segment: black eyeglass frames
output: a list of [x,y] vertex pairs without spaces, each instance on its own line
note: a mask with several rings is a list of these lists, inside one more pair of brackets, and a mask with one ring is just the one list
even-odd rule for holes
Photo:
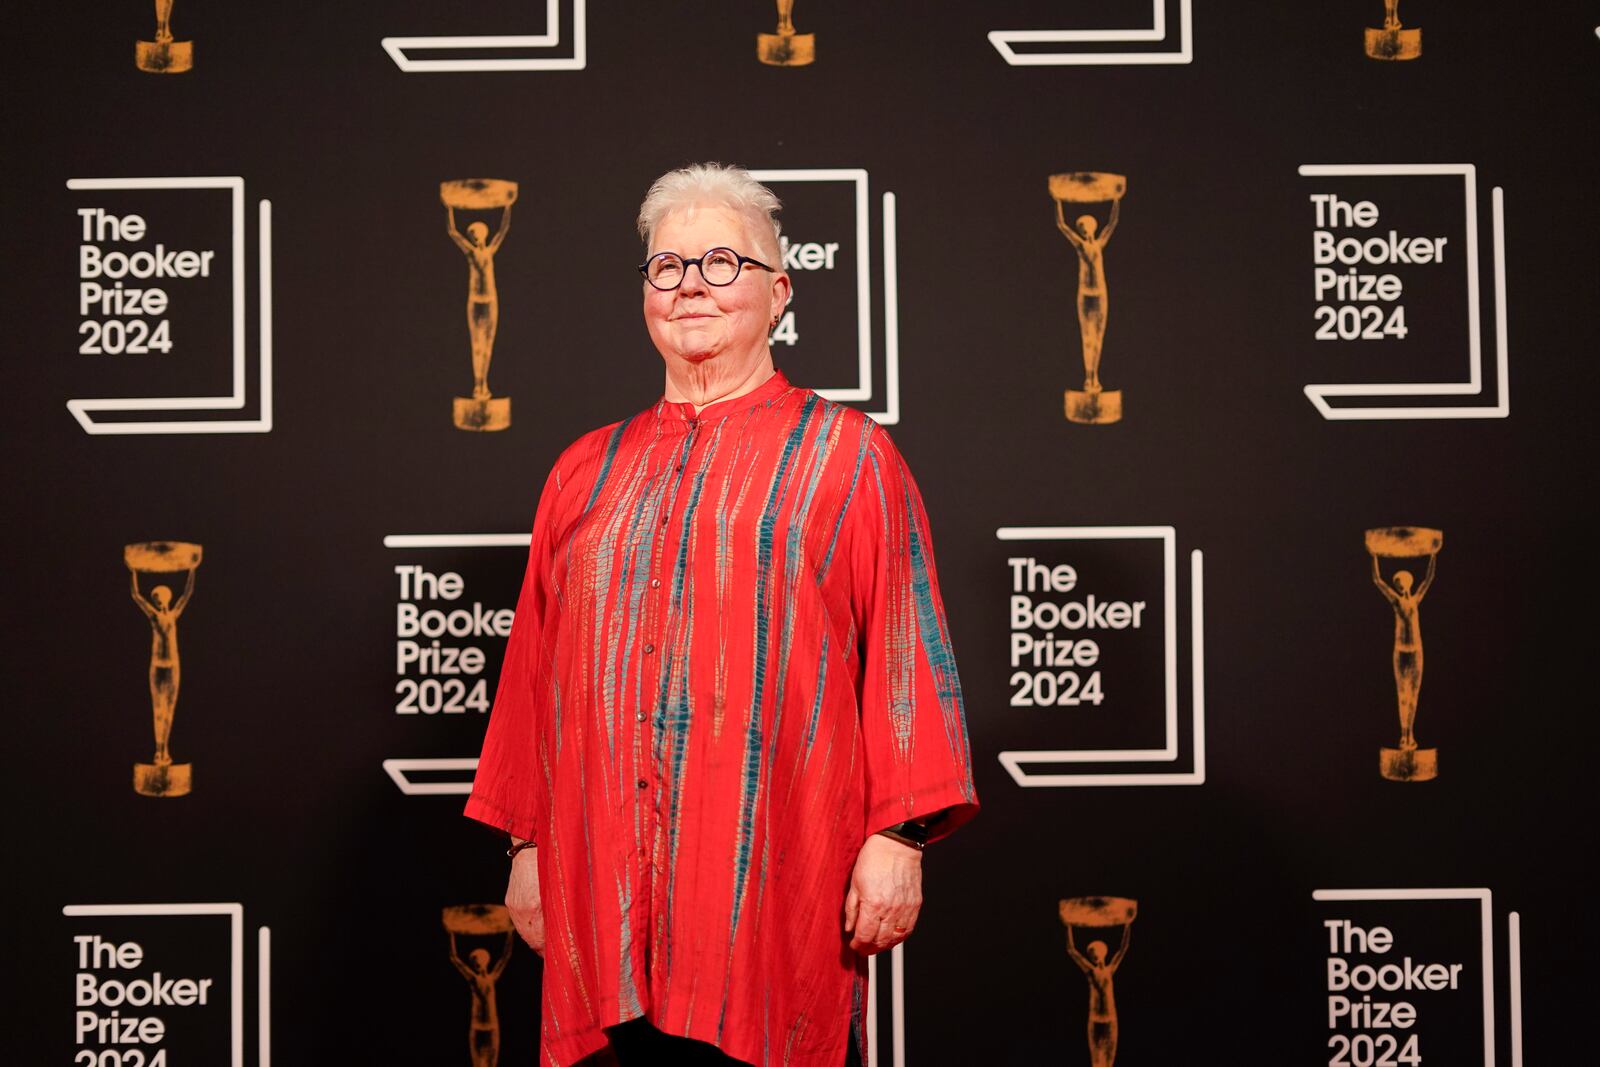
[[698,266],[706,284],[725,287],[735,281],[746,264],[771,272],[775,269],[750,257],[741,255],[729,248],[719,247],[708,250],[700,257],[686,259],[675,252],[659,252],[637,268],[654,289],[670,291],[678,288],[686,276],[689,267]]

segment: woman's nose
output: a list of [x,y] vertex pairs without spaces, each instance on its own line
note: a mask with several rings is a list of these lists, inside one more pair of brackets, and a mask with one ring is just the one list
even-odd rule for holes
[[705,280],[700,263],[696,262],[685,266],[684,276],[679,288],[679,292],[694,295],[704,294],[708,288],[708,284]]

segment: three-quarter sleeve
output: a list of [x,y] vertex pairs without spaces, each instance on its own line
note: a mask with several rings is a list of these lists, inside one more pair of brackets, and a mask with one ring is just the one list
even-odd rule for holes
[[537,768],[537,741],[545,707],[542,681],[546,617],[553,552],[553,539],[562,479],[562,464],[559,460],[548,476],[536,511],[525,574],[515,610],[492,710],[469,800],[464,809],[467,816],[526,840],[536,840],[536,828],[541,824],[546,807],[543,784]]
[[852,604],[861,665],[857,685],[864,753],[866,834],[871,834],[905,820],[946,813],[930,830],[930,840],[946,835],[976,814],[977,806],[961,692],[936,573],[927,517],[915,481],[886,433],[878,429],[869,440],[863,471],[846,515],[852,583]]

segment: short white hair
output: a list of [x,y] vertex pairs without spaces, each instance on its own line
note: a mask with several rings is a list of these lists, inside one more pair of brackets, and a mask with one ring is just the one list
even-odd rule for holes
[[694,164],[667,172],[654,181],[642,202],[637,222],[639,234],[648,251],[654,230],[665,217],[673,212],[700,207],[726,208],[745,218],[750,236],[760,247],[764,255],[775,260],[781,255],[780,236],[781,226],[777,216],[782,203],[771,190],[753,178],[747,170],[736,165],[709,162]]

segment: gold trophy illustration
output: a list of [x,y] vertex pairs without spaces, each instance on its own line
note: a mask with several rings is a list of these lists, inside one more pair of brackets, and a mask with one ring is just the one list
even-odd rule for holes
[[[469,269],[467,312],[474,383],[471,397],[454,397],[453,416],[456,427],[471,431],[499,431],[511,426],[511,398],[492,396],[486,382],[497,328],[499,307],[493,260],[510,227],[512,205],[517,197],[518,183],[495,179],[468,179],[440,182],[440,199],[447,209],[447,232],[466,258]],[[488,225],[481,221],[469,223],[465,237],[456,225],[456,210],[489,211],[497,209],[501,212],[499,226],[490,238]]]
[[1402,28],[1398,15],[1398,0],[1384,0],[1385,12],[1383,28],[1365,27],[1365,54],[1372,59],[1390,61],[1410,60],[1420,57],[1422,49],[1421,28]]
[[[154,725],[155,751],[152,762],[133,764],[133,788],[140,795],[159,797],[183,796],[191,792],[192,764],[172,762],[169,750],[169,740],[179,693],[180,669],[177,623],[193,593],[196,571],[202,559],[202,545],[183,542],[156,541],[127,544],[123,556],[131,575],[133,599],[150,621],[152,637],[149,671],[149,683]],[[171,587],[163,582],[144,592],[140,584],[141,575],[148,579],[187,572],[183,591],[174,601]]]
[[[1108,298],[1104,265],[1104,249],[1117,225],[1121,200],[1127,190],[1125,176],[1099,172],[1074,172],[1050,175],[1048,189],[1056,204],[1057,225],[1078,255],[1077,308],[1086,378],[1082,390],[1066,389],[1064,401],[1066,419],[1080,424],[1106,424],[1120,421],[1122,414],[1122,391],[1102,389],[1099,371],[1108,310]],[[1095,204],[1110,201],[1109,217],[1102,230],[1095,216],[1086,212],[1068,222],[1067,205]]]
[[[1087,1037],[1091,1067],[1113,1067],[1118,1045],[1118,1021],[1113,986],[1113,978],[1128,949],[1132,924],[1137,914],[1137,901],[1128,898],[1092,896],[1066,899],[1059,901],[1059,914],[1067,932],[1067,949],[1069,956],[1084,974],[1089,986]],[[1103,929],[1121,926],[1122,932],[1118,948],[1108,956],[1108,946],[1104,940],[1091,940],[1081,952],[1075,943],[1076,928]]]
[[793,0],[777,0],[778,24],[774,33],[760,33],[757,37],[757,58],[764,64],[778,66],[799,66],[812,64],[815,57],[815,35],[810,33],[802,34],[796,32],[792,20]]
[[136,41],[135,63],[139,70],[152,73],[179,73],[191,70],[193,62],[193,41],[175,41],[170,26],[171,14],[174,0],[155,0],[157,30],[154,41]]
[[[468,1038],[471,1067],[496,1067],[499,1052],[500,1034],[495,985],[511,957],[513,946],[513,927],[507,910],[503,905],[471,904],[444,907],[442,911],[443,924],[450,936],[450,956],[452,964],[469,984],[471,991],[471,1004]],[[459,935],[482,937],[503,936],[503,946],[491,964],[491,953],[483,947],[472,948],[464,961],[459,951],[458,940]]]
[[[1419,607],[1435,576],[1437,555],[1442,547],[1442,531],[1430,528],[1397,526],[1365,530],[1365,544],[1372,560],[1372,580],[1393,609],[1395,620],[1393,662],[1401,734],[1397,748],[1380,748],[1380,775],[1395,781],[1426,781],[1437,776],[1437,749],[1417,747],[1414,728],[1423,673],[1423,652]],[[1386,580],[1381,571],[1380,558],[1394,559],[1417,558],[1425,555],[1428,559],[1426,575],[1413,589],[1414,574],[1401,568]]]

